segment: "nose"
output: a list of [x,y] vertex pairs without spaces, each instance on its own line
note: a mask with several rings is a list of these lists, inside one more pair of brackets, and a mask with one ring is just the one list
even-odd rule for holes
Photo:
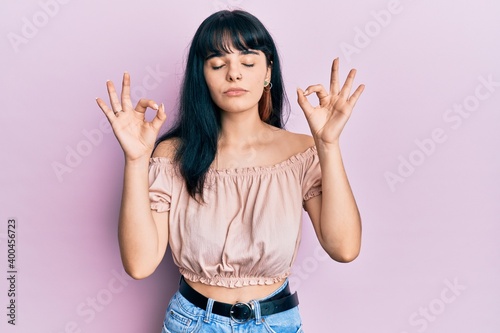
[[231,63],[230,63],[228,67],[227,78],[228,81],[233,82],[240,80],[241,80],[242,77],[240,68],[237,64]]

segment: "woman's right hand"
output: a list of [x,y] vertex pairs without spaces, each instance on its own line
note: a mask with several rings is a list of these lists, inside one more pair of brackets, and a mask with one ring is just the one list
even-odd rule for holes
[[[130,98],[130,74],[124,73],[122,85],[121,101],[118,97],[113,83],[109,81],[106,83],[111,105],[111,110],[101,98],[96,99],[97,103],[108,119],[117,138],[125,154],[126,161],[133,161],[146,158],[148,160],[154,148],[155,141],[158,135],[160,129],[167,117],[165,113],[163,103],[159,107],[153,100],[141,99],[134,109]],[[145,113],[148,107],[157,111],[155,118],[150,122],[146,122]]]

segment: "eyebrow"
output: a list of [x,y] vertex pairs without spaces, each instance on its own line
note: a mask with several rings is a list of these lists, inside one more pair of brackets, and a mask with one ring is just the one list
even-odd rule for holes
[[[256,55],[260,54],[255,50],[246,49],[239,51],[240,55],[246,55],[251,54]],[[228,53],[215,52],[217,53],[212,53],[207,56],[205,60],[208,60],[215,57],[221,57]]]

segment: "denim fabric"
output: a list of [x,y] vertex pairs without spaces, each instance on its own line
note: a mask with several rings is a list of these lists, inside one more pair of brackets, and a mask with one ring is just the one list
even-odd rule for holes
[[255,317],[244,323],[238,323],[228,317],[217,315],[211,312],[213,302],[210,298],[206,309],[202,309],[197,307],[184,298],[179,292],[176,292],[169,303],[164,320],[162,333],[206,333],[210,332],[217,333],[297,333],[303,333],[301,320],[298,307],[276,314],[261,317],[260,312],[260,307],[258,301],[263,301],[273,296],[285,288],[288,282],[286,282],[277,290],[263,299],[252,301],[255,309]]

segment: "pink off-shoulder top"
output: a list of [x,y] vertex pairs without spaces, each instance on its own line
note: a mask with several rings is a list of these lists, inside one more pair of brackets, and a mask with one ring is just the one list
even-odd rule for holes
[[312,146],[280,163],[270,166],[238,168],[217,170],[212,168],[208,171],[205,184],[204,203],[199,203],[187,193],[185,182],[173,161],[165,157],[154,157],[150,159],[149,179],[151,208],[159,212],[169,212],[169,243],[174,261],[184,278],[192,281],[231,288],[253,285],[273,284],[289,276],[292,265],[295,259],[301,236],[302,209],[305,201],[321,193],[321,172],[316,147]]

